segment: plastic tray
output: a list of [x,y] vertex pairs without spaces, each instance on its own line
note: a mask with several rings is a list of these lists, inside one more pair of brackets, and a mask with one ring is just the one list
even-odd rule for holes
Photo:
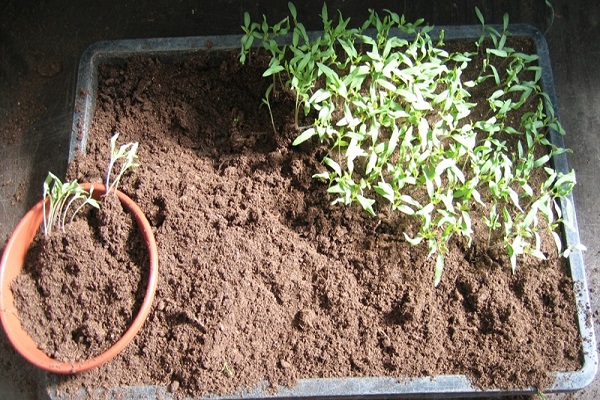
[[[438,398],[461,397],[491,397],[535,393],[536,389],[531,387],[484,391],[472,385],[465,375],[441,375],[437,376],[401,379],[385,377],[353,378],[301,379],[294,388],[280,387],[277,395],[266,391],[266,383],[251,391],[245,391],[225,398],[316,398],[383,397],[387,398],[416,397]],[[196,52],[208,50],[239,49],[241,35],[214,36],[171,38],[107,41],[93,44],[82,55],[79,67],[76,91],[75,109],[69,159],[78,151],[85,151],[87,136],[94,112],[97,86],[97,69],[100,64],[122,62],[133,56],[153,56],[170,59],[182,59]],[[596,375],[598,362],[585,269],[581,252],[577,251],[570,255],[569,260],[578,311],[578,323],[583,345],[583,365],[580,370],[571,372],[554,372],[556,378],[553,385],[545,389],[546,393],[576,391],[590,384]],[[142,399],[151,398],[172,399],[176,397],[163,386],[141,386],[106,388],[84,390],[68,396],[56,389],[56,376],[46,374],[41,391],[42,398],[61,399],[97,398],[113,399]],[[510,25],[509,30],[513,36],[530,38],[535,42],[540,65],[543,69],[542,83],[558,118],[558,110],[547,43],[542,34],[536,29],[528,25]],[[430,34],[433,39],[444,29],[445,40],[458,39],[477,39],[481,33],[481,26],[446,26],[435,28]],[[566,229],[564,233],[568,244],[579,244],[579,235],[575,213],[573,213],[572,230]],[[565,173],[569,171],[566,154],[555,156],[553,161],[556,169]],[[563,137],[551,131],[551,139],[558,147],[563,147]],[[226,397],[209,396],[216,399]]]

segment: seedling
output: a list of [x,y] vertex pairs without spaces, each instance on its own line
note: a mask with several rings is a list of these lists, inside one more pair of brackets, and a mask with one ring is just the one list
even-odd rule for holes
[[[129,170],[131,170],[139,166],[135,161],[137,158],[137,151],[139,144],[138,142],[129,143],[122,145],[117,149],[116,144],[119,134],[115,133],[110,141],[110,160],[105,180],[105,185],[107,189],[107,194],[111,192],[111,191],[116,192],[119,183],[124,174]],[[119,170],[111,180],[111,176],[113,173],[113,169],[119,160],[121,160],[121,165]]]
[[537,397],[541,400],[547,400],[547,398],[543,392],[538,388],[536,388],[536,393]]
[[[565,133],[556,118],[548,97],[540,88],[541,69],[537,64],[538,56],[518,52],[507,46],[509,19],[505,14],[501,31],[487,24],[478,8],[474,10],[482,25],[482,36],[475,41],[475,47],[484,57],[479,76],[472,80],[464,80],[463,73],[476,56],[475,52],[449,52],[445,49],[443,32],[435,42],[428,34],[433,29],[419,20],[411,24],[402,16],[388,11],[382,16],[371,10],[369,17],[359,28],[348,28],[349,21],[339,14],[336,22],[329,18],[326,4],[322,7],[323,34],[310,36],[298,20],[295,6],[289,2],[289,16],[271,27],[264,16],[261,23],[253,22],[245,13],[240,61],[245,62],[253,43],[258,40],[271,56],[270,64],[262,75],[274,80],[267,91],[265,104],[274,85],[280,85],[296,94],[295,121],[300,132],[293,145],[316,138],[330,149],[323,159],[324,170],[313,176],[326,182],[334,203],[357,204],[373,216],[377,207],[385,206],[416,219],[421,229],[413,236],[403,235],[411,245],[426,245],[430,256],[435,258],[434,285],[440,282],[448,249],[455,237],[462,237],[471,246],[474,220],[481,221],[489,230],[487,247],[502,246],[510,258],[512,270],[516,270],[518,257],[527,254],[542,259],[540,231],[547,228],[552,232],[560,253],[562,248],[556,229],[564,219],[557,202],[569,195],[575,182],[574,172],[558,174],[549,165],[552,156],[568,151],[552,144],[547,138],[548,130]],[[470,101],[471,93],[480,86],[486,88],[487,103],[479,105]],[[530,187],[533,173],[546,173],[547,179],[541,187]],[[517,138],[517,149],[510,149],[503,137]],[[484,107],[483,118],[475,119],[471,116],[476,107]],[[291,43],[282,45],[279,40],[284,35],[291,35]],[[308,123],[302,128],[299,122],[301,110]],[[515,113],[520,110],[520,124],[512,123]],[[569,201],[564,201],[566,213],[570,213]],[[486,215],[477,214],[476,209],[488,210]],[[541,157],[539,148],[548,150]]]
[[234,373],[232,369],[228,366],[227,362],[223,362],[223,366],[222,371],[224,371],[228,376],[232,378],[234,377]]
[[555,17],[555,13],[554,8],[550,0],[544,0],[546,5],[550,11],[550,19],[549,24],[544,33],[544,34],[548,34],[553,25]]
[[[98,209],[100,208],[98,201],[92,198],[93,188],[88,192],[81,188],[76,180],[64,183],[55,175],[50,172],[43,184],[43,197],[49,199],[43,203],[43,220],[44,234],[46,237],[50,235],[54,226],[58,226],[64,233],[66,221],[69,216],[68,222],[71,222],[78,213],[82,210],[86,204]],[[78,204],[74,210],[70,209]],[[48,211],[45,209],[48,202]]]
[[270,101],[270,95],[274,86],[272,83],[267,89],[265,96],[262,101],[263,104],[267,106],[269,113],[273,130],[276,134],[276,129],[274,120],[271,106]]
[[[93,188],[88,192],[81,188],[76,180],[64,183],[55,175],[50,172],[43,184],[43,197],[48,199],[43,205],[43,211],[44,217],[43,221],[44,233],[46,237],[51,234],[53,227],[57,226],[64,232],[66,223],[71,222],[80,211],[87,205],[100,209],[100,203],[92,197]],[[116,149],[117,133],[111,138],[110,145],[111,155],[106,178],[106,182],[107,194],[112,191],[116,192],[118,184],[126,171],[138,166],[135,162],[138,143],[130,143],[123,145]],[[112,180],[110,180],[112,170],[116,163],[122,159],[120,170]],[[48,203],[48,211],[46,211],[46,203]]]

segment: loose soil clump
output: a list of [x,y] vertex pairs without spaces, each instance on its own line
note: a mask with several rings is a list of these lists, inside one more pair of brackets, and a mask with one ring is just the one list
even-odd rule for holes
[[377,219],[357,208],[331,205],[323,184],[311,176],[321,170],[322,148],[316,143],[290,146],[298,133],[293,127],[294,97],[281,91],[271,101],[277,132],[261,102],[269,81],[260,77],[268,60],[255,53],[249,66],[241,67],[236,54],[211,51],[197,53],[182,62],[145,58],[133,59],[122,65],[100,66],[96,110],[85,153],[71,162],[69,176],[84,181],[101,181],[105,168],[110,137],[118,131],[123,141],[140,141],[138,170],[122,180],[122,189],[141,206],[153,226],[159,250],[159,280],[154,310],[133,343],[110,363],[81,375],[59,377],[59,389],[157,384],[186,395],[222,394],[253,387],[266,379],[272,386],[293,384],[303,378],[378,376],[407,377],[452,373],[467,374],[478,386],[507,388],[549,385],[548,371],[577,370],[582,365],[572,284],[565,261],[557,257],[550,238],[545,241],[546,261],[523,258],[513,276],[507,256],[485,250],[487,232],[478,234],[471,249],[460,241],[450,243],[441,285],[433,287],[434,260],[428,259],[426,246],[411,246],[401,233],[414,230],[407,218],[379,209]]

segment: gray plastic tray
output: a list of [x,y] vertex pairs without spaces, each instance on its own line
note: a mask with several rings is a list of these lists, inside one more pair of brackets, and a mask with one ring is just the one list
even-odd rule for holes
[[[301,379],[294,388],[280,387],[277,394],[266,392],[266,383],[251,391],[244,391],[228,398],[319,398],[380,397],[391,398],[412,397],[442,398],[457,397],[494,397],[502,395],[525,394],[535,393],[535,388],[508,388],[504,390],[482,390],[472,385],[465,375],[441,375],[437,376],[401,379],[386,377],[313,379]],[[97,86],[97,69],[99,64],[123,61],[133,56],[145,55],[171,59],[180,59],[200,51],[239,48],[241,35],[215,36],[108,41],[93,44],[82,55],[79,68],[69,160],[79,151],[85,151],[88,132],[94,112]],[[583,365],[580,370],[571,372],[555,372],[555,382],[544,392],[549,393],[575,391],[581,389],[591,383],[597,373],[598,363],[588,290],[582,254],[578,251],[570,255],[569,260],[578,310],[578,323],[583,345]],[[176,396],[168,392],[165,386],[137,386],[93,389],[67,395],[56,389],[56,376],[45,374],[41,390],[41,398],[62,399],[96,398],[113,399],[144,399],[151,398],[172,399]],[[542,84],[558,117],[558,110],[547,43],[542,34],[536,29],[528,25],[510,25],[509,30],[514,36],[531,38],[535,43],[543,71]],[[435,28],[429,35],[436,38],[443,29],[446,40],[457,39],[477,39],[481,33],[481,26],[447,26]],[[572,230],[566,229],[564,233],[568,244],[580,243],[575,213],[573,213]],[[569,171],[566,154],[554,157],[554,165],[557,170],[565,173]],[[551,140],[559,147],[564,146],[562,137],[555,132],[551,132]],[[214,396],[210,398],[225,398]]]

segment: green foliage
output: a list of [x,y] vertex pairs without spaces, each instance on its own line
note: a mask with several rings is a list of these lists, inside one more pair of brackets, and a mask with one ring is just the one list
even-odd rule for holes
[[[92,198],[92,191],[88,192],[81,188],[77,181],[63,183],[56,175],[49,173],[43,185],[43,197],[49,199],[43,205],[43,218],[44,236],[50,235],[54,226],[58,226],[63,232],[64,230],[68,215],[70,215],[69,223],[85,205],[89,205],[95,208],[100,208],[99,204],[96,200]],[[46,203],[48,203],[48,210],[46,210]],[[71,209],[77,205],[76,209]]]
[[549,32],[553,25],[554,24],[555,14],[554,8],[551,1],[549,0],[544,0],[546,5],[550,11],[550,19],[549,24],[544,33],[545,34],[547,34]]
[[[76,180],[64,183],[55,175],[50,172],[43,184],[43,197],[48,199],[43,205],[43,211],[44,217],[43,224],[45,237],[50,235],[54,226],[58,226],[64,232],[66,222],[71,222],[78,213],[87,205],[100,209],[100,203],[92,197],[93,188],[88,192],[81,188]],[[110,144],[110,160],[106,177],[106,194],[117,190],[117,186],[125,172],[139,165],[135,162],[138,145],[138,142],[130,143],[120,146],[117,150],[116,143],[119,134],[115,134],[111,139]],[[122,160],[120,168],[111,181],[111,174],[113,169],[119,160]],[[48,211],[46,211],[46,203],[48,203]],[[76,206],[74,210],[71,209]]]
[[536,394],[539,399],[542,400],[547,400],[547,398],[543,392],[538,388],[536,390]]
[[[545,136],[550,129],[563,133],[546,95],[540,88],[541,71],[535,55],[523,54],[507,46],[509,16],[504,15],[502,32],[486,24],[479,9],[474,9],[482,25],[482,35],[475,43],[477,52],[449,52],[443,48],[444,35],[435,41],[428,34],[433,29],[421,20],[409,24],[403,16],[386,10],[382,17],[371,9],[369,17],[359,28],[349,28],[349,20],[338,14],[336,20],[330,19],[326,5],[322,7],[323,34],[310,36],[298,20],[295,7],[289,2],[290,15],[272,26],[265,20],[255,23],[245,13],[240,61],[244,63],[256,39],[272,57],[264,75],[296,94],[295,122],[301,132],[292,144],[297,146],[315,137],[330,148],[323,160],[325,169],[313,176],[326,182],[334,203],[357,204],[374,216],[376,206],[385,206],[416,219],[421,227],[414,237],[404,234],[410,245],[427,245],[430,257],[435,257],[435,286],[440,282],[448,246],[454,236],[462,237],[471,245],[474,219],[482,220],[489,231],[488,246],[502,246],[508,254],[514,273],[518,257],[527,254],[543,259],[539,229],[550,229],[561,252],[560,238],[556,231],[563,219],[557,201],[570,193],[575,182],[574,172],[563,174],[555,172],[549,165],[552,156],[567,151],[553,145]],[[488,116],[474,120],[471,113],[477,105],[470,101],[471,93],[480,87],[490,87]],[[463,73],[478,55],[484,56],[480,74],[475,80],[464,80]],[[523,113],[518,130],[509,121],[512,113],[532,104],[535,111]],[[542,169],[548,177],[542,187],[530,187],[533,172]],[[518,137],[518,147],[510,150],[504,137]],[[306,127],[299,127],[300,111],[312,122]],[[280,39],[284,34],[291,38],[287,43]],[[540,157],[540,146],[549,150]]]
[[[135,161],[137,158],[137,151],[139,144],[138,142],[129,143],[122,145],[117,149],[116,144],[119,134],[117,133],[110,139],[110,159],[107,172],[105,179],[105,183],[107,194],[112,191],[116,192],[118,184],[125,173],[126,172],[140,166]],[[119,160],[121,160],[121,165],[119,170],[111,180],[111,175],[113,175],[113,169]]]

